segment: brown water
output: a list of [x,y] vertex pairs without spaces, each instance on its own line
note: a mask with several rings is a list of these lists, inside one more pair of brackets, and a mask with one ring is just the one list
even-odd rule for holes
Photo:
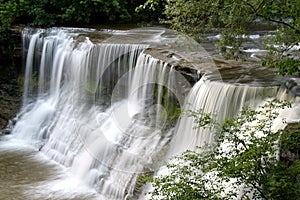
[[0,136],[0,200],[85,200],[96,199],[97,197],[93,191],[83,184],[78,184],[76,180],[70,174],[67,178],[68,170],[50,161],[47,161],[40,152],[31,147],[13,141],[5,136]]

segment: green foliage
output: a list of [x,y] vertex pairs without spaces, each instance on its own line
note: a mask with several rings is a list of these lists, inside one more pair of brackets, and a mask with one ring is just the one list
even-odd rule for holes
[[201,109],[196,111],[188,110],[186,113],[187,116],[189,117],[193,117],[194,121],[193,120],[194,126],[193,128],[198,128],[202,127],[203,128],[207,128],[212,127],[217,125],[214,119],[215,117],[216,116],[211,113],[206,113],[202,110]]
[[98,22],[118,20],[124,20],[130,18],[130,14],[125,6],[124,1],[115,0],[111,1],[99,0],[77,0],[70,4],[65,1],[65,5],[62,9],[63,13],[62,12],[61,16],[64,21],[70,21],[74,20],[75,22],[82,23],[89,23],[94,21],[96,18]]
[[286,55],[281,55],[279,58],[275,59],[264,59],[262,63],[263,66],[268,66],[275,67],[278,69],[278,73],[282,75],[287,75],[285,74],[291,75],[295,75],[300,76],[300,60]]
[[[39,2],[34,2],[27,12],[28,16],[28,17],[32,18],[32,20],[30,24],[36,26],[51,26],[55,25],[56,21],[56,17],[54,13],[51,13],[51,9],[54,9],[50,7],[48,7],[47,6],[46,1],[41,1],[38,3]],[[46,9],[48,8],[48,10]]]
[[164,11],[166,3],[166,0],[147,0],[144,4],[140,5],[134,9],[138,13],[141,20],[148,22],[158,22],[159,18],[163,18],[164,16]]
[[28,5],[26,1],[24,0],[14,0],[8,1],[4,0],[0,0],[0,22],[1,20],[0,27],[0,31],[2,31],[8,29],[14,21],[24,14],[28,8]]
[[[177,157],[167,166],[169,171],[168,175],[160,176],[153,179],[153,185],[154,189],[151,193],[152,199],[251,199],[299,199],[300,189],[300,163],[299,158],[288,163],[286,160],[279,159],[279,152],[295,150],[299,153],[299,130],[293,131],[273,131],[272,126],[279,113],[280,109],[290,106],[288,103],[279,101],[269,101],[258,110],[254,110],[249,108],[243,110],[237,117],[225,120],[223,124],[218,126],[216,130],[218,136],[216,144],[204,146],[198,149],[198,151],[187,151]],[[210,124],[212,120],[207,120],[204,125]]]
[[1,22],[0,27],[0,31],[10,28],[13,24],[22,24],[46,27],[49,26],[70,26],[74,25],[78,26],[82,25],[110,23],[112,22],[117,23],[132,20],[136,17],[135,8],[142,3],[142,0],[138,1],[130,0],[114,0],[110,1],[102,0],[40,0],[0,0],[0,18]]

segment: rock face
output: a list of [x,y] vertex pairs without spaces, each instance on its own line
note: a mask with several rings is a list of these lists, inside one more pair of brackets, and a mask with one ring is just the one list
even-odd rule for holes
[[8,133],[8,129],[4,128],[9,124],[9,120],[15,117],[20,107],[21,99],[21,88],[18,82],[18,77],[20,73],[22,67],[21,60],[21,35],[19,31],[10,31],[3,34],[1,32],[0,41],[0,133]]
[[288,166],[290,166],[300,159],[300,124],[299,122],[289,123],[288,125],[285,130],[285,131],[289,132],[290,136],[290,138],[294,138],[291,140],[284,140],[283,143],[284,146],[282,151],[281,152],[280,159],[285,162]]
[[20,99],[21,94],[18,85],[17,78],[17,74],[12,65],[9,64],[3,65],[1,63],[0,68],[0,120],[0,127],[1,129],[5,127],[8,123],[9,119],[11,119],[15,116],[19,109],[20,103]]

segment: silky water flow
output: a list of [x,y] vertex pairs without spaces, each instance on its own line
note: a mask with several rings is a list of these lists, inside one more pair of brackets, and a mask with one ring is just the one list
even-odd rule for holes
[[[162,105],[162,101],[167,105],[168,91],[177,92],[181,86],[177,85],[175,72],[171,67],[161,61],[143,53],[143,51],[150,44],[134,44],[92,43],[87,36],[82,43],[78,43],[73,39],[79,35],[63,30],[54,29],[49,31],[41,30],[28,34],[25,29],[22,40],[29,45],[24,47],[27,51],[24,91],[23,98],[23,106],[13,131],[15,137],[32,145],[40,151],[48,158],[68,168],[75,177],[96,190],[103,199],[123,199],[139,195],[138,177],[155,170],[156,166],[159,162],[157,156],[169,140],[171,129],[166,129],[167,113]],[[185,88],[189,87],[188,82]]]
[[[5,143],[3,152],[12,152],[17,143],[17,160],[25,158],[20,152],[29,152],[29,159],[42,167],[32,167],[32,173],[42,174],[43,167],[48,172],[44,174],[46,180],[29,181],[25,183],[22,192],[14,194],[22,199],[145,199],[141,176],[154,174],[163,165],[164,161],[188,149],[193,150],[198,146],[213,142],[211,131],[193,127],[194,120],[182,112],[177,123],[173,119],[179,107],[183,111],[200,109],[209,113],[217,113],[217,121],[219,122],[238,113],[245,106],[255,107],[271,97],[283,97],[286,92],[277,85],[255,85],[224,83],[220,73],[217,81],[205,73],[191,84],[182,74],[176,71],[176,67],[145,53],[145,49],[164,45],[168,46],[172,37],[164,36],[165,29],[122,31],[102,31],[103,36],[96,42],[89,37],[89,33],[97,31],[88,29],[51,28],[53,29],[25,29],[22,34],[25,63],[23,105],[9,139],[3,137],[1,142]],[[292,113],[288,112],[293,120],[299,120],[299,107],[296,106]],[[11,146],[8,140],[14,141]]]

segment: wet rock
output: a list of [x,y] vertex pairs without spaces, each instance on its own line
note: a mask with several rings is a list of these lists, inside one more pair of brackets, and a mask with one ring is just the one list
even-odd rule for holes
[[21,37],[20,32],[16,31],[10,31],[0,38],[0,44],[3,48],[1,49],[0,56],[0,129],[2,133],[8,134],[10,131],[6,127],[10,119],[14,118],[19,110],[20,106],[22,92],[21,91],[21,87],[18,82],[18,77],[21,72],[22,65],[20,48],[21,44]]
[[289,95],[293,97],[297,97],[300,96],[300,79],[298,78],[292,78],[288,80],[287,80],[284,85],[287,90]]
[[296,162],[296,161],[300,159],[300,122],[292,122],[294,123],[289,123],[285,129],[285,131],[290,133],[289,138],[291,138],[291,139],[283,141],[284,147],[284,148],[285,149],[281,150],[280,159],[285,162],[289,166]]
[[11,133],[11,130],[9,129],[4,129],[0,131],[0,136],[2,134],[6,135]]
[[[212,55],[211,52],[203,52],[206,51],[200,48],[198,53],[190,51],[185,52],[180,49],[171,48],[166,46],[166,47],[149,48],[144,51],[144,53],[148,54],[169,64],[174,67],[174,69],[184,76],[192,85],[196,82],[201,78],[203,74],[206,74],[207,79],[214,81],[218,81],[230,83],[235,84],[246,84],[252,86],[280,86],[284,81],[284,77],[276,75],[276,69],[267,68],[261,66],[259,62],[249,61],[244,61],[226,60],[221,57],[216,55]],[[300,88],[293,88],[293,92],[298,95]]]
[[3,134],[10,134],[12,130],[15,123],[14,120],[9,120],[9,121],[7,125],[4,129],[0,130],[0,135]]

